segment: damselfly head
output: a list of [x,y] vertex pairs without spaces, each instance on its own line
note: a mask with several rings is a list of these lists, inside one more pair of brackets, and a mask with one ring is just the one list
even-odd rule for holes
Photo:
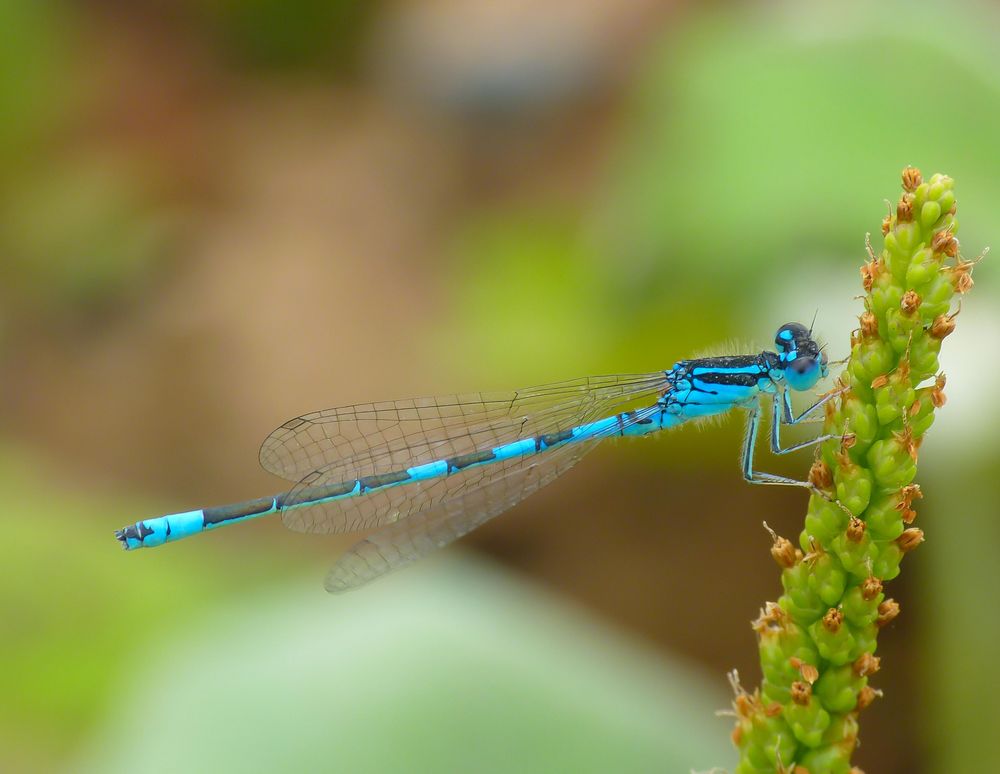
[[777,330],[775,340],[781,366],[784,370],[786,381],[791,388],[798,391],[807,390],[813,387],[819,379],[826,376],[828,372],[828,358],[826,354],[812,337],[812,330],[799,323],[786,323]]

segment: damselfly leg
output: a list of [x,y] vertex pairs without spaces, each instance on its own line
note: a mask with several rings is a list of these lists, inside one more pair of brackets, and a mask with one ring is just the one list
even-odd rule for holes
[[[780,425],[795,425],[809,420],[809,416],[841,392],[836,390],[822,397],[798,415],[793,414],[789,390],[783,390],[773,396],[772,406],[771,449],[774,454],[784,454],[812,446],[837,437],[833,435],[822,435],[782,448],[780,440]],[[754,455],[759,428],[761,413],[760,403],[756,402],[748,410],[747,426],[742,451],[742,469],[744,480],[754,484],[796,486],[815,490],[815,486],[809,482],[795,479],[785,476],[754,470]]]

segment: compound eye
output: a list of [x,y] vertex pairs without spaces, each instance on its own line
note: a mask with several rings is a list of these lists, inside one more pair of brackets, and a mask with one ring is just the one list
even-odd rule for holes
[[785,373],[789,385],[792,389],[800,391],[812,388],[823,375],[819,359],[814,357],[797,357],[789,363]]
[[791,362],[790,366],[797,374],[805,374],[818,365],[815,357],[803,356],[795,359]]

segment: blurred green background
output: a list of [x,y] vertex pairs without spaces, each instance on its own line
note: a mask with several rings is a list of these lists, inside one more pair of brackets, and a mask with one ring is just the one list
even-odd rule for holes
[[[561,480],[442,556],[344,599],[322,594],[322,571],[349,540],[306,537],[260,521],[150,552],[125,555],[110,533],[137,518],[269,494],[282,485],[254,468],[258,440],[291,415],[340,403],[458,390],[502,389],[590,373],[654,370],[724,341],[765,347],[780,323],[814,316],[834,358],[843,356],[858,309],[864,233],[877,230],[904,164],[955,177],[964,253],[971,257],[1000,235],[1000,71],[993,60],[1000,14],[985,3],[665,3],[643,0],[321,2],[315,0],[6,0],[0,8],[0,418],[0,771],[683,772],[733,764],[724,673],[735,666],[750,686],[759,679],[750,620],[780,589],[761,520],[788,536],[801,530],[802,494],[744,487],[737,469],[739,422],[601,449]],[[929,538],[891,587],[904,612],[880,640],[882,699],[863,715],[858,765],[876,772],[1000,771],[995,678],[998,515],[1000,284],[988,258],[944,356],[950,399],[922,451],[920,524]],[[809,457],[767,461],[768,469],[801,476]]]

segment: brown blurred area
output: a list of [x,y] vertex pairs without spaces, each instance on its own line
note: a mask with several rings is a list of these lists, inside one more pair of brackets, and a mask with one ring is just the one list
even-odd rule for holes
[[[246,460],[228,460],[234,444],[249,448],[284,409],[298,410],[404,388],[428,368],[409,335],[441,321],[443,275],[463,269],[441,262],[456,222],[483,203],[553,197],[577,202],[591,191],[615,120],[615,87],[646,26],[664,15],[653,3],[560,3],[541,13],[527,4],[403,3],[383,9],[370,46],[371,70],[387,74],[366,80],[348,72],[338,78],[233,69],[232,51],[188,27],[197,4],[105,2],[84,3],[75,19],[98,32],[83,41],[87,108],[53,140],[78,152],[114,154],[142,166],[153,182],[148,203],[180,222],[151,283],[97,319],[56,320],[59,328],[27,326],[8,360],[12,372],[33,377],[6,381],[12,429],[90,466],[89,474],[112,470],[117,481],[172,488],[194,472],[191,494],[205,496],[246,482]],[[488,49],[512,62],[521,28],[541,22],[573,37],[593,74],[565,87],[565,103],[479,105],[461,99],[462,82],[440,95],[422,93],[421,71],[469,66]],[[171,462],[151,470],[134,449],[106,443],[94,449],[94,437],[130,439],[139,426],[151,457]],[[436,380],[413,388],[448,390]],[[401,36],[409,36],[395,47],[379,39]],[[87,395],[88,412],[78,412],[79,396]]]
[[[291,415],[343,403],[459,389],[518,387],[473,351],[436,356],[433,348],[459,325],[451,290],[476,268],[455,255],[454,242],[460,224],[482,208],[546,202],[586,210],[607,171],[620,131],[628,85],[655,36],[685,9],[652,0],[466,3],[455,0],[379,3],[351,12],[343,49],[298,59],[235,44],[224,36],[227,3],[107,2],[72,3],[76,72],[81,107],[47,136],[46,151],[57,158],[108,157],[142,177],[140,211],[163,227],[157,258],[125,292],[93,305],[42,311],[32,304],[12,304],[2,367],[3,432],[48,460],[75,486],[151,493],[178,508],[246,499],[282,486],[254,467],[259,439]],[[687,465],[671,468],[648,461],[644,444],[610,444],[555,484],[464,542],[668,652],[698,661],[721,682],[736,667],[749,686],[760,678],[750,620],[781,591],[762,522],[795,540],[801,527],[805,501],[798,492],[739,486],[736,419],[724,427],[676,434],[654,444],[692,444]],[[883,700],[864,715],[859,763],[869,772],[919,772],[923,746],[917,710],[923,694],[911,648],[913,618],[903,614],[881,640]],[[304,544],[274,524],[253,524],[238,539],[300,552]],[[733,449],[731,465],[698,465],[697,455],[715,446]],[[905,612],[912,599],[906,572],[891,590]],[[780,471],[798,470],[802,459],[766,462]],[[329,543],[309,549],[326,556]],[[689,353],[676,350],[662,365]]]

